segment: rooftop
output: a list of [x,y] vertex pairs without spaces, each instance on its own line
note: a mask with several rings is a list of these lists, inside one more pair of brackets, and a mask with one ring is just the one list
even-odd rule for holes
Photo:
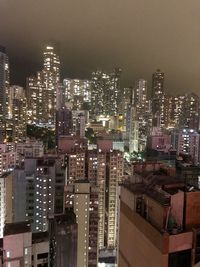
[[31,232],[31,227],[29,222],[19,222],[17,223],[10,223],[5,225],[4,230],[4,236],[11,235],[19,234],[22,233]]
[[42,242],[49,241],[49,233],[47,232],[41,232],[37,233],[32,233],[32,242],[33,244]]

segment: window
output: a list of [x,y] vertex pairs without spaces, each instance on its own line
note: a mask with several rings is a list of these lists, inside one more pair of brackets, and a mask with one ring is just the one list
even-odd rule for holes
[[42,253],[37,255],[37,259],[41,259],[48,258],[48,253]]
[[28,248],[25,248],[24,251],[24,255],[28,255]]

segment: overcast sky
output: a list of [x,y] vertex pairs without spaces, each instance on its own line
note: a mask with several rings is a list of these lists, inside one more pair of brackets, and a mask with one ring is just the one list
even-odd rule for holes
[[200,94],[200,0],[194,0],[0,0],[0,44],[6,45],[11,62],[11,77],[13,82],[23,84],[26,76],[34,73],[41,68],[42,58],[42,47],[49,39],[59,42],[63,77],[89,78],[91,71],[99,67],[109,71],[117,65],[123,69],[123,85],[128,86],[133,84],[137,78],[146,78],[151,87],[151,74],[158,68],[165,72],[166,78],[165,87],[168,92],[177,93],[192,91]]

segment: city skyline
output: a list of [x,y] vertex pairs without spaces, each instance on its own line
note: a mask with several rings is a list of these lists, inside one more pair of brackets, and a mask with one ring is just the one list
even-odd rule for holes
[[[115,67],[122,67],[122,86],[130,86],[139,78],[147,79],[151,84],[151,75],[155,69],[160,68],[166,75],[165,88],[168,93],[175,90],[179,93],[183,93],[189,90],[198,94],[200,66],[198,56],[199,45],[200,41],[198,35],[198,15],[199,3],[186,3],[186,1],[177,1],[173,4],[156,1],[151,2],[132,1],[125,4],[118,0],[105,5],[104,1],[92,3],[85,1],[79,4],[61,1],[59,7],[52,1],[42,1],[38,10],[38,4],[31,1],[21,2],[20,6],[16,1],[0,1],[0,13],[2,20],[0,27],[1,37],[1,43],[6,46],[11,62],[11,78],[12,84],[25,85],[25,77],[41,68],[40,55],[44,44],[52,40],[59,42],[62,71],[62,78],[68,77],[73,78],[90,78],[90,74],[97,68],[101,68],[107,71]],[[34,16],[28,16],[29,12],[24,12],[26,8],[33,11]],[[29,36],[29,38],[23,41],[23,36]],[[45,17],[45,7],[49,14]],[[6,23],[8,17],[11,23]]]
[[173,4],[156,0],[113,0],[105,1],[86,0],[78,2],[67,0],[22,0],[16,5],[16,0],[0,0],[0,194],[0,267],[193,267],[200,263],[200,97],[199,93],[200,75],[200,66],[198,56],[200,40],[195,28],[200,4],[190,3],[178,0]]

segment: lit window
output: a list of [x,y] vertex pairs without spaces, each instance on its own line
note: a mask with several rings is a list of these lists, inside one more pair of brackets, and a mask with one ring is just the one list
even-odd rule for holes
[[24,255],[28,255],[28,248],[25,248],[24,251]]

